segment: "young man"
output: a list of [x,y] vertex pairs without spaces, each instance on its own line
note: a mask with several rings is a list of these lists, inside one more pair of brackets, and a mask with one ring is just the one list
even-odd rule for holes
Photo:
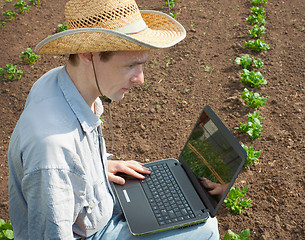
[[108,181],[124,185],[124,179],[115,174],[121,172],[143,179],[150,171],[137,161],[117,161],[107,160],[107,154],[100,126],[101,122],[99,118],[104,110],[99,96],[104,95],[115,101],[122,99],[127,91],[135,84],[142,84],[144,80],[143,66],[148,56],[148,50],[169,47],[185,38],[185,29],[173,19],[161,13],[153,11],[140,12],[134,0],[71,0],[66,4],[65,15],[69,30],[49,37],[37,45],[36,50],[41,54],[71,54],[66,66],[55,68],[44,75],[35,83],[28,96],[24,110],[12,134],[8,156],[10,172],[9,185],[10,216],[13,226],[15,239],[170,239],[219,239],[217,219],[210,218],[203,224],[185,229],[172,230],[143,237],[135,237],[130,234],[123,215],[115,204],[115,199]]

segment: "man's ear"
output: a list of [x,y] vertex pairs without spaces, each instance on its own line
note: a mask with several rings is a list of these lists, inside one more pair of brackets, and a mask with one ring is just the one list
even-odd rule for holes
[[92,54],[90,53],[80,53],[79,56],[80,61],[81,61],[86,64],[90,64],[89,63],[91,64],[92,58]]

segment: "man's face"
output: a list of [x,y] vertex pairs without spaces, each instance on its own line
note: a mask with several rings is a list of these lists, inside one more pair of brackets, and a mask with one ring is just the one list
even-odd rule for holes
[[101,61],[98,53],[93,54],[93,58],[96,72],[96,75],[101,92],[106,96],[112,100],[117,101],[121,100],[126,92],[135,84],[144,84],[143,64],[147,61],[148,55],[148,51],[120,51],[112,55],[110,59],[106,61]]

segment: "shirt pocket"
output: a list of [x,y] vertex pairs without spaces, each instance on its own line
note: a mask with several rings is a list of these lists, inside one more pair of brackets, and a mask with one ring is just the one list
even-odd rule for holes
[[112,215],[113,207],[113,201],[112,197],[109,192],[107,185],[104,179],[101,179],[93,185],[87,187],[86,191],[86,195],[83,208],[79,214],[75,223],[84,233],[86,236],[92,230],[99,230],[103,228],[107,224],[110,219]]

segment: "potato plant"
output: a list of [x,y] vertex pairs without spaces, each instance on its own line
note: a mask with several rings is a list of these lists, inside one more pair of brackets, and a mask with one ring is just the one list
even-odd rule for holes
[[0,219],[0,239],[3,240],[13,240],[14,238],[12,225],[10,221],[7,222],[7,223],[2,219]]
[[229,232],[227,232],[222,240],[250,240],[249,235],[250,237],[250,230],[248,229],[243,230],[240,234],[237,234],[230,230],[227,231]]
[[245,207],[246,208],[252,207],[251,200],[244,198],[247,190],[248,190],[248,185],[245,187],[241,190],[240,191],[238,187],[236,188],[232,187],[229,192],[228,195],[228,196],[224,201],[225,206],[233,213],[235,214],[239,214],[245,211]]
[[56,31],[59,32],[60,32],[68,30],[67,25],[65,24],[58,24],[58,28],[60,28]]
[[267,81],[260,72],[256,72],[247,70],[248,69],[243,69],[243,72],[239,75],[241,75],[241,82],[251,87],[260,87],[267,84]]
[[239,121],[240,125],[237,127],[235,127],[235,129],[239,129],[241,132],[246,133],[249,135],[252,140],[254,140],[260,138],[262,135],[262,131],[263,129],[261,124],[261,120],[265,118],[261,117],[257,111],[254,111],[254,113],[248,113],[248,118],[246,123],[243,123]]
[[36,5],[40,5],[40,0],[29,0],[30,4],[34,6]]
[[23,52],[21,56],[18,57],[21,59],[22,59],[23,63],[27,64],[30,63],[34,63],[39,61],[40,56],[35,54],[32,50],[31,48],[27,48],[27,50]]
[[251,13],[256,16],[260,15],[265,16],[266,16],[266,12],[264,8],[265,7],[259,7],[255,6],[250,8],[251,9]]
[[264,5],[267,3],[267,0],[252,0],[251,3],[253,6]]
[[240,96],[249,107],[256,109],[259,107],[264,106],[267,100],[267,98],[265,97],[260,97],[259,93],[254,92],[250,91],[249,91],[246,87]]
[[12,64],[9,64],[5,66],[7,67],[1,68],[0,69],[0,76],[2,76],[3,80],[7,80],[12,81],[16,79],[16,76],[18,80],[20,80],[23,73],[21,70],[17,70],[17,66]]
[[245,46],[249,49],[256,52],[261,52],[261,51],[270,49],[269,45],[263,40],[259,39],[255,40],[249,40],[248,42],[244,42],[244,46]]
[[6,17],[6,19],[10,21],[14,21],[16,16],[16,12],[13,12],[9,10],[5,11],[7,12],[2,12],[2,15]]
[[249,16],[247,19],[246,17],[247,22],[248,22],[252,25],[258,24],[259,25],[265,25],[266,23],[266,16],[262,15],[253,15]]
[[14,6],[17,10],[18,9],[19,12],[22,13],[27,13],[29,10],[30,6],[28,5],[27,4],[25,1],[21,0],[19,2],[18,0],[16,4],[14,4]]
[[266,32],[266,28],[264,26],[254,25],[252,29],[250,30],[249,31],[249,35],[253,38],[258,38],[262,36],[266,33],[265,30]]
[[247,157],[246,161],[244,165],[244,167],[247,167],[251,165],[251,164],[256,162],[259,161],[258,157],[260,156],[262,152],[261,150],[259,151],[254,151],[254,147],[253,146],[249,146],[249,147],[243,144],[242,145],[242,146],[246,152],[247,153]]

